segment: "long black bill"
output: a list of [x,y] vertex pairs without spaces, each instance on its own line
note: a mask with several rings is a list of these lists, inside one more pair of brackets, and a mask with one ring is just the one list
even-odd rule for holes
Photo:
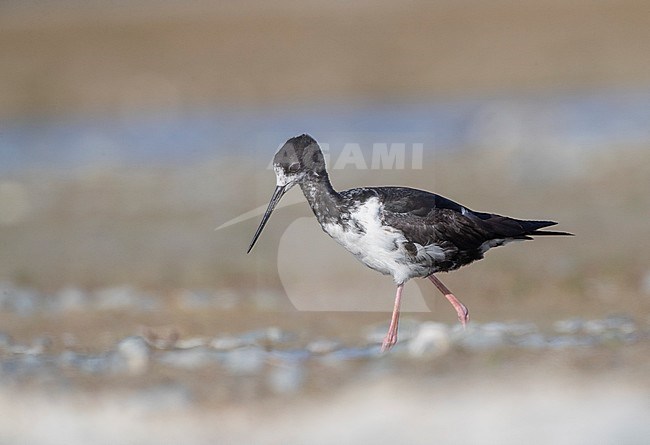
[[284,194],[286,190],[286,186],[277,186],[271,198],[267,209],[257,229],[250,245],[246,253],[250,253],[253,247],[261,233],[269,218],[274,209]]

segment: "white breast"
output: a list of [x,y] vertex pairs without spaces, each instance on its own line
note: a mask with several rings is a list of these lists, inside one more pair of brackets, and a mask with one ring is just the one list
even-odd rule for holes
[[418,251],[416,264],[403,246],[408,242],[402,233],[388,226],[382,224],[381,212],[382,206],[378,198],[371,198],[352,212],[350,220],[345,227],[337,224],[328,223],[322,224],[323,230],[367,266],[384,274],[392,275],[395,283],[402,283],[416,276],[422,276],[432,272],[427,272],[435,257],[444,256],[444,252],[434,246],[423,247],[416,244]]

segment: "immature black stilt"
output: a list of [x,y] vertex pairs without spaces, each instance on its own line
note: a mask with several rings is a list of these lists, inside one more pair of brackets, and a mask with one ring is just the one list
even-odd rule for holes
[[317,142],[308,135],[304,134],[288,140],[276,154],[273,163],[277,181],[275,190],[247,251],[252,249],[274,209],[284,194],[295,185],[299,185],[323,230],[368,267],[392,277],[397,287],[394,308],[388,332],[382,343],[381,352],[389,350],[397,341],[402,292],[405,284],[410,278],[428,278],[453,306],[463,327],[469,320],[469,311],[433,273],[451,271],[481,259],[488,250],[512,241],[529,240],[538,235],[572,235],[566,232],[539,230],[557,224],[552,221],[522,220],[485,212],[477,212],[441,196],[425,191],[404,187],[363,187],[338,192],[331,186],[323,154]]

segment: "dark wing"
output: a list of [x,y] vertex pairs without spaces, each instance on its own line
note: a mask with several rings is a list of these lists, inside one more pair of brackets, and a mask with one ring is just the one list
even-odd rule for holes
[[547,234],[565,234],[561,232],[541,232],[537,230],[557,223],[550,221],[526,221],[489,213],[475,212],[447,198],[424,191],[402,187],[379,187],[374,189],[384,202],[384,219],[387,224],[403,231],[408,240],[424,246],[434,243],[444,247],[454,247],[460,250],[468,250],[479,249],[484,242],[497,239],[530,239],[530,235]]

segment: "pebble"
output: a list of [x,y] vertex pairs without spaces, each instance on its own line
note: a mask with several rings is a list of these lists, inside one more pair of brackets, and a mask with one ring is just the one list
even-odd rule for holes
[[411,356],[416,357],[435,357],[443,355],[449,351],[451,347],[451,342],[450,331],[447,325],[442,323],[430,322],[424,322],[420,324],[417,334],[408,342],[408,351]]
[[553,325],[555,331],[561,334],[576,334],[582,329],[584,322],[583,318],[576,317],[568,319],[556,321]]
[[342,346],[340,342],[331,339],[321,338],[312,341],[306,345],[306,350],[313,354],[320,355],[324,354],[329,353],[338,349]]
[[193,338],[182,339],[178,339],[174,344],[175,349],[190,349],[195,348],[201,346],[207,346],[209,343],[207,339],[202,337],[191,337]]
[[235,349],[226,354],[224,354],[222,362],[225,368],[233,375],[253,375],[259,373],[265,367],[268,355],[267,351],[257,346],[246,346],[244,347]]
[[244,340],[238,337],[230,336],[224,336],[212,339],[209,344],[213,349],[221,351],[228,351],[242,346],[246,344]]
[[219,352],[215,351],[207,347],[203,346],[198,348],[167,351],[160,354],[157,358],[158,362],[171,367],[190,370],[197,369],[220,362],[222,358]]
[[293,340],[297,337],[295,334],[281,330],[279,327],[272,326],[267,328],[248,332],[243,334],[239,337],[243,344],[250,345],[258,345],[262,344],[266,345],[269,344],[278,346]]
[[131,374],[142,374],[148,369],[151,352],[148,344],[143,337],[136,336],[132,336],[124,339],[119,342],[116,347],[117,361],[120,362],[117,366],[123,367],[125,371]]

